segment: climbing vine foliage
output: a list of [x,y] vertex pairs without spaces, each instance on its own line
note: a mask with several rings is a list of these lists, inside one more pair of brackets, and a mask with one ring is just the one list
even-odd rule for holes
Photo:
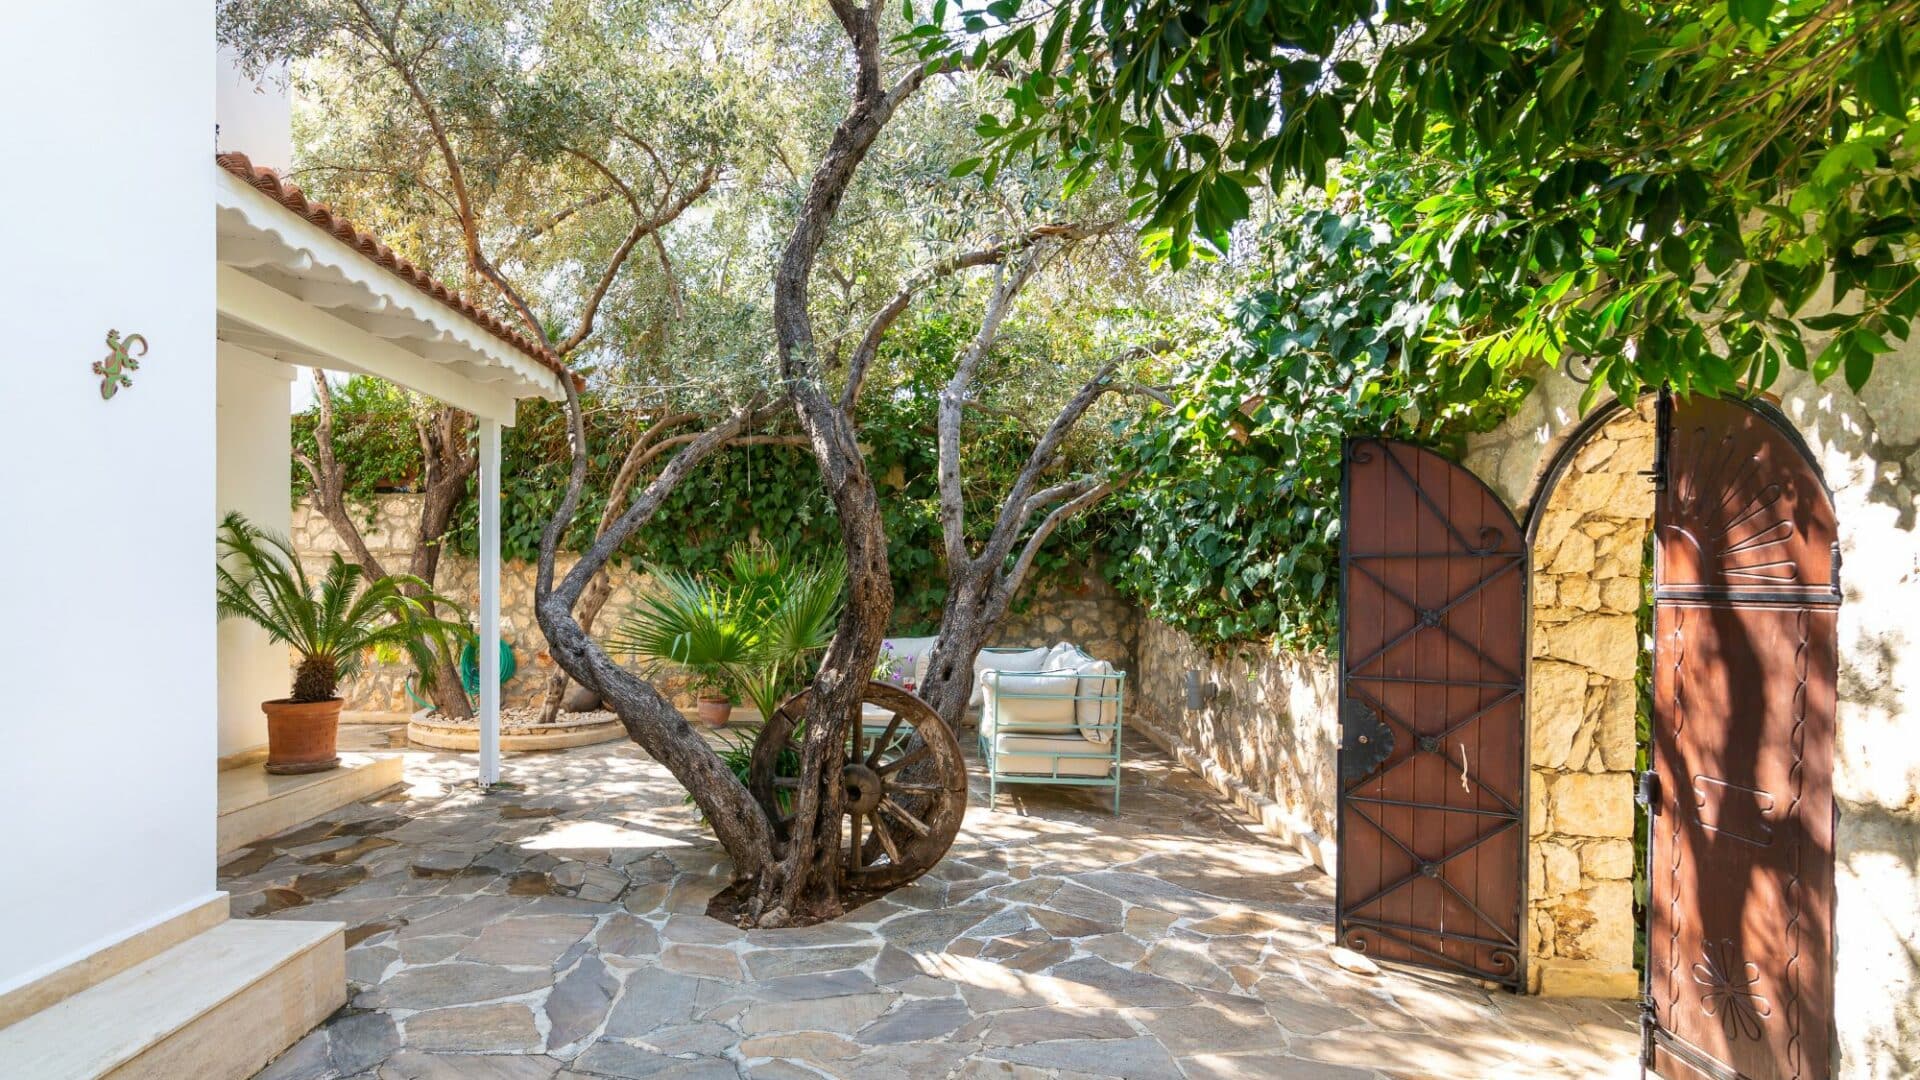
[[1336,624],[1342,446],[1349,436],[1379,435],[1444,445],[1498,422],[1528,389],[1521,379],[1482,387],[1469,404],[1450,403],[1451,385],[1426,336],[1434,313],[1395,286],[1405,267],[1390,223],[1352,197],[1331,201],[1303,196],[1259,236],[1274,258],[1255,289],[1224,318],[1216,346],[1193,359],[1177,379],[1176,406],[1134,425],[1126,452],[1138,474],[1120,498],[1127,524],[1108,538],[1115,554],[1108,572],[1155,616],[1208,643],[1270,638],[1294,648],[1329,646]]

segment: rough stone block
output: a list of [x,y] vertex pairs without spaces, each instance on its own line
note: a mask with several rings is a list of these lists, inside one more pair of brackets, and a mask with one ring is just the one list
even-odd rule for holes
[[1530,703],[1531,719],[1530,757],[1534,766],[1556,770],[1566,767],[1573,753],[1573,741],[1585,716],[1588,676],[1584,669],[1572,664],[1547,660],[1535,660],[1531,667]]
[[1559,579],[1559,589],[1558,594],[1560,606],[1586,612],[1597,610],[1601,605],[1601,591],[1599,585],[1592,578],[1579,575],[1569,575]]
[[[1570,530],[1558,546],[1547,568],[1548,573],[1556,575],[1576,575],[1590,573],[1595,568],[1596,546],[1592,538],[1577,530]],[[1563,580],[1563,591],[1566,584]]]
[[1541,844],[1545,891],[1549,896],[1578,891],[1582,886],[1580,857],[1571,847],[1556,843]]
[[1626,881],[1593,882],[1589,888],[1568,898],[1579,902],[1589,914],[1590,921],[1573,935],[1574,947],[1565,952],[1611,965],[1632,967],[1634,926],[1632,912],[1632,885]]
[[1628,615],[1602,614],[1585,614],[1557,625],[1545,627],[1546,656],[1578,664],[1613,678],[1632,680],[1636,673],[1639,651],[1639,642],[1635,619]]
[[1580,872],[1586,878],[1592,880],[1620,880],[1631,879],[1633,872],[1633,844],[1627,840],[1606,840],[1583,845],[1580,851]]
[[[1631,771],[1634,767],[1637,744],[1636,721],[1639,701],[1638,690],[1632,681],[1614,680],[1607,685],[1598,704],[1599,720],[1596,740],[1601,763],[1607,771]],[[1590,762],[1589,769],[1597,767]]]
[[1638,576],[1615,578],[1601,583],[1601,606],[1612,612],[1628,614],[1636,613],[1640,607],[1642,599],[1642,587]]
[[1631,837],[1633,825],[1633,780],[1629,773],[1566,773],[1552,779],[1548,795],[1554,829],[1563,835],[1610,838]]
[[1580,960],[1555,959],[1538,965],[1539,994],[1545,997],[1607,998],[1620,1000],[1637,998],[1639,990],[1637,973],[1630,964],[1624,967]]

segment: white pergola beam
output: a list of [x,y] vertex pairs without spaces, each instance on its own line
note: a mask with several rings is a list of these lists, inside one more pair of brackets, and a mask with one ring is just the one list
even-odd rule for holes
[[516,402],[513,396],[450,371],[442,364],[419,356],[260,281],[231,266],[220,265],[217,274],[218,306],[220,313],[291,344],[307,357],[329,357],[338,362],[320,365],[376,375],[499,424],[512,425]]

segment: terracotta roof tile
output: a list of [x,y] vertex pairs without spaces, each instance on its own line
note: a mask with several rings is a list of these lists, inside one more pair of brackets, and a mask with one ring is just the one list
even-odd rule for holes
[[216,160],[221,168],[314,225],[326,231],[374,263],[395,274],[420,291],[453,308],[496,337],[560,375],[581,382],[548,348],[481,308],[402,257],[370,233],[363,231],[322,203],[309,199],[295,183],[280,176],[276,170],[255,165],[242,153],[217,153]]

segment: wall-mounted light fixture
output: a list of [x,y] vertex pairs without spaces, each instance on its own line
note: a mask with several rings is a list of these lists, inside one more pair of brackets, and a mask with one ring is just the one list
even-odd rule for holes
[[1217,684],[1210,681],[1203,682],[1198,671],[1190,670],[1184,674],[1185,708],[1191,711],[1201,710],[1217,698],[1219,691]]

